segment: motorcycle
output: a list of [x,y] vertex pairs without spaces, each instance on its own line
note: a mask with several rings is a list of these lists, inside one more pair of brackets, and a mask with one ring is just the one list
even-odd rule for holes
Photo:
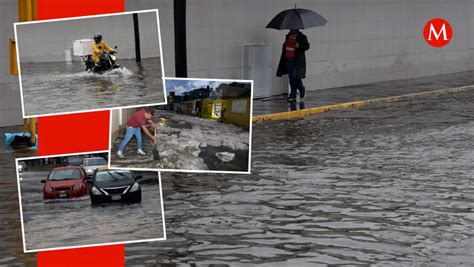
[[[84,62],[86,69],[86,71],[95,73],[96,74],[102,74],[108,71],[110,71],[114,69],[121,68],[121,66],[120,65],[116,63],[117,58],[114,54],[116,53],[116,51],[110,52],[104,51],[101,56],[99,61],[96,65],[92,58],[92,55],[87,55],[82,58]],[[113,48],[117,50],[117,47]]]

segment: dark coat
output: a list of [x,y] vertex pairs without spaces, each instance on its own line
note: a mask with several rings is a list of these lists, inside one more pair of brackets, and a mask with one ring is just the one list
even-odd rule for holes
[[[296,40],[299,45],[299,47],[295,49],[296,57],[297,70],[296,71],[297,78],[301,79],[305,78],[306,74],[306,61],[305,52],[310,48],[310,44],[309,44],[306,36],[302,32],[298,31],[297,39]],[[288,74],[285,55],[285,44],[290,35],[289,32],[286,36],[285,42],[283,43],[281,56],[276,76],[280,77],[284,75]]]

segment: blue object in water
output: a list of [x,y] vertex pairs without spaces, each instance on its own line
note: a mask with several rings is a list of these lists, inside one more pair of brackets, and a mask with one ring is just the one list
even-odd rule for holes
[[37,150],[38,142],[38,137],[36,134],[36,142],[35,144],[31,144],[29,140],[32,134],[28,133],[5,133],[5,141],[7,146],[11,146],[20,145],[26,146],[31,149],[36,150]]

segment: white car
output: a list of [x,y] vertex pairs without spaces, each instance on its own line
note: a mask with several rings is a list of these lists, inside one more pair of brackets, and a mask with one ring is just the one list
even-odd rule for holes
[[84,170],[87,176],[91,176],[95,173],[93,172],[100,167],[107,167],[107,162],[104,158],[100,157],[93,157],[89,158],[84,158],[82,161],[81,166]]

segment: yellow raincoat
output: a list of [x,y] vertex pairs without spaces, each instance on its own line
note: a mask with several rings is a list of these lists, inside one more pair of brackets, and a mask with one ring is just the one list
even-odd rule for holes
[[94,42],[92,47],[93,51],[92,57],[93,61],[97,64],[98,63],[103,52],[105,51],[109,52],[114,51],[108,44],[103,41],[101,41],[101,42],[97,44],[98,43]]

